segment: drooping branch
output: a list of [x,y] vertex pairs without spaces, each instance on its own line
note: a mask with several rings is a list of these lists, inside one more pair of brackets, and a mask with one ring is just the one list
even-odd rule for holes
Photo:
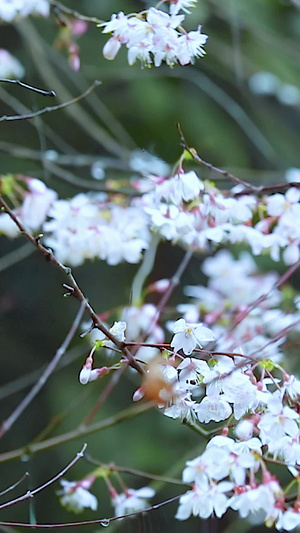
[[51,90],[46,90],[40,89],[20,81],[21,80],[13,79],[0,78],[0,83],[8,83],[15,84],[21,86],[21,87],[37,93],[43,95],[43,96],[56,97],[56,95],[55,91]]
[[17,481],[4,490],[0,492],[0,497],[4,496],[4,495],[13,490],[18,486],[27,478],[28,478],[29,474],[28,472],[24,472],[26,473]]
[[71,462],[62,470],[47,482],[33,490],[27,492],[21,496],[15,499],[0,505],[0,510],[10,507],[16,504],[33,497],[36,494],[40,492],[64,476],[66,472],[70,470],[78,461],[79,459],[83,457],[87,446],[85,443],[81,450]]
[[231,173],[224,169],[221,169],[202,159],[194,148],[190,147],[187,143],[179,125],[178,128],[181,140],[181,144],[184,148],[191,156],[195,162],[220,175],[239,185],[243,186],[243,189],[239,190],[232,195],[237,198],[241,196],[253,194],[257,196],[267,195],[277,193],[284,193],[291,188],[300,188],[300,182],[295,182],[281,183],[264,186],[255,186]]
[[35,112],[30,113],[22,115],[4,115],[0,118],[0,122],[6,121],[10,121],[27,120],[34,118],[48,112],[51,112],[63,109],[69,106],[79,102],[85,98],[97,87],[102,83],[97,79],[85,92],[78,96],[68,101],[58,105],[54,106],[49,106],[41,109]]
[[250,192],[254,192],[254,193],[259,191],[259,187],[254,186],[229,172],[227,170],[221,169],[205,161],[200,157],[195,148],[190,147],[187,143],[184,136],[182,131],[180,125],[178,125],[178,129],[180,137],[181,142],[181,146],[187,151],[195,162],[218,174],[219,174],[233,182],[238,185],[242,185],[246,190]]
[[179,479],[169,478],[171,477],[162,476],[139,470],[134,468],[124,467],[119,466],[113,463],[106,464],[93,458],[89,454],[85,454],[85,459],[87,462],[96,466],[99,466],[112,472],[117,472],[130,474],[135,476],[142,477],[150,479],[154,481],[159,481],[165,483],[179,485],[187,486],[191,486],[191,483],[186,483]]
[[17,522],[0,522],[0,526],[15,527],[21,527],[29,529],[55,529],[64,528],[77,527],[85,525],[93,525],[98,524],[106,527],[112,522],[137,516],[141,514],[156,510],[160,508],[176,501],[181,497],[181,494],[174,497],[159,503],[155,504],[150,507],[124,515],[119,516],[106,519],[107,518],[101,519],[91,520],[78,522],[74,522],[55,524],[33,524]]
[[55,12],[61,12],[65,14],[75,18],[82,21],[97,24],[102,24],[104,21],[96,17],[92,17],[84,15],[75,10],[74,10],[55,0],[50,0],[50,4],[52,8],[53,8]]

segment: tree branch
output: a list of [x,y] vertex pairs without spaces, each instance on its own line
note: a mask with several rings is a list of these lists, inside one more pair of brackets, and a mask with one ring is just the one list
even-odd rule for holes
[[86,91],[77,97],[70,100],[61,104],[54,106],[46,107],[34,112],[22,115],[4,115],[0,118],[0,122],[7,121],[28,120],[36,117],[48,112],[56,111],[62,109],[79,102],[83,99],[87,97],[93,90],[101,84],[97,79]]
[[85,451],[87,446],[85,443],[81,450],[76,456],[66,467],[47,482],[42,485],[31,491],[28,491],[23,495],[15,499],[0,505],[0,510],[10,507],[16,504],[33,497],[34,495],[43,490],[52,484],[65,475],[65,473],[71,469],[78,461],[79,459],[83,457]]
[[169,504],[178,500],[181,496],[181,494],[174,497],[164,501],[142,510],[133,512],[129,514],[116,517],[84,521],[78,522],[74,522],[55,524],[33,524],[17,522],[0,522],[0,526],[21,527],[32,529],[53,529],[64,528],[77,527],[85,525],[92,525],[98,524],[107,527],[110,523],[118,520],[125,519],[132,517],[158,509]]
[[55,91],[51,90],[50,91],[41,89],[35,87],[20,81],[21,80],[12,79],[0,78],[0,83],[9,83],[18,85],[24,88],[45,96],[56,97],[56,95]]
[[4,490],[0,492],[0,497],[1,497],[7,493],[13,490],[27,478],[29,477],[29,473],[27,472],[25,472],[25,473],[18,481],[14,483],[10,486]]
[[86,22],[97,24],[101,24],[105,21],[99,19],[96,17],[90,17],[82,14],[75,10],[71,9],[64,5],[62,3],[55,0],[50,0],[50,6],[56,10],[60,11],[65,14],[73,17]]

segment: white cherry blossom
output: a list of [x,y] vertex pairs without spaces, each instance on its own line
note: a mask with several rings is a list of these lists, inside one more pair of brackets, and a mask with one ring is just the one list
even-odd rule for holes
[[277,530],[282,531],[282,530],[287,531],[293,531],[298,529],[296,528],[300,528],[300,512],[299,508],[298,510],[294,508],[289,508],[281,515],[275,526]]
[[148,499],[152,498],[155,494],[155,492],[152,488],[148,487],[143,487],[143,488],[136,490],[130,488],[126,489],[126,492],[117,495],[112,499],[112,503],[114,507],[115,512],[115,516],[121,516],[145,509],[148,505]]
[[95,511],[97,510],[98,504],[97,498],[88,490],[91,486],[94,481],[94,477],[90,477],[77,482],[74,481],[70,482],[66,480],[62,479],[60,482],[63,488],[63,490],[58,493],[60,500],[61,505],[65,507],[69,510],[78,513],[82,512],[85,508],[89,508]]
[[202,57],[205,53],[203,46],[209,36],[201,33],[201,27],[196,31],[182,32],[181,26],[186,16],[177,14],[181,9],[187,12],[194,2],[185,0],[171,7],[170,14],[152,7],[140,15],[126,15],[122,12],[112,15],[111,20],[99,25],[103,28],[103,33],[112,33],[111,37],[104,47],[103,54],[108,59],[114,59],[122,44],[128,48],[128,65],[133,65],[137,59],[141,61],[142,66],[150,67],[153,63],[158,68],[164,60],[171,67],[178,62],[182,65],[193,63],[196,57]]
[[178,510],[175,517],[179,520],[186,520],[192,515],[205,519],[214,514],[219,518],[226,512],[228,505],[228,499],[225,493],[233,489],[233,483],[229,482],[221,482],[217,484],[209,484],[207,480],[202,479],[201,484],[195,484],[193,490],[189,491],[180,497]]
[[220,421],[225,420],[231,416],[232,412],[232,408],[229,402],[225,398],[224,396],[212,393],[204,397],[204,399],[199,403],[195,409],[198,417],[199,421],[207,423],[211,421],[219,422]]
[[170,344],[176,353],[177,352],[182,349],[186,355],[190,355],[197,345],[202,347],[202,343],[205,344],[214,340],[215,336],[213,332],[208,328],[200,324],[189,324],[182,318],[175,322],[173,330],[174,332],[174,336]]

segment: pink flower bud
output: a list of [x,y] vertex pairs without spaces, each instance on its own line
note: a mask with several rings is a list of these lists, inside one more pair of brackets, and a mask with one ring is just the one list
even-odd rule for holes
[[103,49],[103,54],[105,58],[109,60],[113,60],[116,56],[121,46],[121,45],[120,41],[116,38],[113,37],[108,40]]
[[87,366],[83,366],[83,367],[79,375],[79,379],[80,383],[84,385],[88,383],[90,380],[91,369],[86,367]]
[[149,290],[152,292],[164,293],[169,287],[170,285],[170,281],[167,279],[162,279],[155,282],[149,286]]
[[137,401],[141,400],[144,396],[144,392],[143,387],[138,388],[134,393],[133,396],[133,401]]

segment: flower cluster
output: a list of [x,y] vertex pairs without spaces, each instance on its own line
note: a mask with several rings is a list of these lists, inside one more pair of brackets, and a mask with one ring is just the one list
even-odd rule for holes
[[[35,231],[41,228],[50,210],[50,208],[57,198],[57,193],[45,185],[41,180],[25,176],[16,176],[16,179],[9,175],[1,179],[1,190],[5,193],[13,197],[16,202],[17,198],[21,203],[18,207],[14,209],[14,213],[22,224],[30,231]],[[15,223],[6,212],[0,215],[0,233],[12,238],[17,237],[20,233]]]
[[124,260],[130,263],[136,263],[140,261],[142,251],[149,246],[150,234],[146,216],[141,209],[133,206],[119,205],[115,204],[109,200],[106,194],[93,195],[79,194],[70,200],[59,200],[55,202],[49,212],[50,221],[45,222],[43,229],[47,235],[45,243],[53,249],[58,259],[74,266],[80,265],[87,259],[99,259],[106,260],[108,264],[115,265]]
[[26,17],[31,14],[40,15],[47,17],[49,14],[50,5],[49,4],[49,0],[0,0],[0,20],[7,22],[11,22],[16,19]]
[[181,27],[186,15],[177,13],[181,10],[187,11],[195,2],[191,1],[184,1],[172,2],[170,8],[170,14],[154,8],[137,15],[126,15],[122,12],[113,14],[110,21],[102,25],[104,28],[103,32],[112,34],[112,37],[108,40],[103,49],[104,58],[111,60],[115,58],[122,45],[126,45],[128,52],[128,64],[133,65],[138,59],[143,66],[150,67],[153,63],[157,68],[164,62],[171,67],[177,63],[184,65],[194,62],[195,58],[202,57],[205,53],[203,46],[209,37],[201,32],[201,26],[195,31],[187,32]]
[[62,490],[57,493],[59,497],[61,505],[66,508],[70,511],[77,513],[82,512],[85,508],[89,508],[93,510],[97,510],[98,504],[97,498],[89,491],[91,487],[95,480],[95,476],[89,476],[80,481],[76,482],[74,481],[70,482],[66,480],[62,479],[60,482],[63,488]]
[[[300,502],[287,497],[279,481],[268,468],[268,461],[288,466],[296,484],[300,478],[300,436],[298,407],[300,395],[300,381],[285,371],[278,363],[284,358],[285,343],[290,334],[299,334],[300,318],[297,292],[278,288],[278,275],[274,273],[261,274],[249,253],[243,252],[237,260],[227,251],[221,250],[213,257],[207,258],[201,267],[208,279],[207,286],[185,287],[185,293],[192,298],[191,303],[178,305],[178,311],[185,315],[175,322],[167,322],[167,328],[174,334],[164,358],[156,356],[158,348],[167,346],[158,340],[156,352],[152,347],[146,347],[152,354],[152,360],[147,359],[145,378],[142,385],[134,394],[134,401],[140,400],[143,396],[159,405],[164,415],[174,419],[178,418],[195,427],[207,423],[225,423],[231,426],[222,429],[222,434],[211,439],[202,455],[188,462],[183,472],[183,481],[192,485],[191,490],[181,496],[176,518],[183,521],[193,515],[205,519],[214,514],[219,518],[230,508],[239,512],[242,519],[258,513],[261,521],[280,530],[292,531],[300,525]],[[140,308],[128,308],[121,317],[128,319],[128,326],[123,322],[117,322],[111,328],[120,340],[124,340],[125,325],[135,339],[156,327],[154,304],[145,304]],[[115,367],[92,370],[89,357],[81,372],[81,378],[93,371],[96,379]],[[161,287],[166,291],[167,283],[156,283],[150,287]],[[119,495],[114,504],[123,503]],[[124,495],[124,502],[129,504],[130,499]]]
[[[55,193],[39,181],[27,178],[28,183],[39,183],[39,195],[35,196],[36,204],[40,200],[41,206],[36,205],[36,212],[43,211],[43,217],[38,221],[47,236],[47,244],[55,250],[60,259],[74,265],[82,264],[86,259],[100,258],[105,260],[110,264],[117,264],[123,260],[133,263],[140,261],[142,251],[148,247],[150,239],[150,231],[159,233],[162,238],[196,250],[209,250],[213,247],[227,243],[244,243],[249,245],[254,255],[269,251],[273,260],[277,261],[281,258],[280,249],[283,249],[282,258],[287,265],[294,264],[299,258],[300,232],[299,225],[294,221],[299,219],[300,194],[297,188],[290,188],[285,195],[278,193],[260,201],[253,196],[247,195],[236,198],[220,192],[209,183],[202,182],[194,171],[186,172],[180,171],[170,179],[152,176],[133,181],[133,188],[147,190],[141,197],[130,202],[116,203],[113,197],[103,194],[80,194],[69,200],[54,200]],[[1,231],[11,237],[17,232],[10,227],[6,231],[4,221],[6,217],[2,216]],[[18,210],[19,215],[22,219],[29,197],[25,195],[24,203]],[[259,222],[253,223],[258,213],[266,213]],[[42,224],[47,215],[52,219]],[[46,192],[51,201],[45,203]],[[37,222],[30,229],[37,229]],[[42,187],[45,193],[41,194]]]
[[121,516],[132,513],[136,511],[140,511],[146,508],[148,504],[147,500],[151,498],[156,494],[153,488],[147,487],[143,487],[143,488],[136,490],[128,488],[126,491],[120,494],[116,493],[112,498],[112,504],[115,510],[115,516]]
[[[215,347],[217,351],[227,352],[240,351],[241,346],[244,355],[252,356],[260,360],[269,358],[276,364],[283,359],[282,347],[291,331],[298,333],[300,329],[300,317],[298,297],[293,294],[285,296],[285,291],[275,288],[279,278],[278,273],[272,272],[261,274],[249,253],[243,251],[238,259],[234,259],[231,253],[226,250],[221,250],[213,257],[207,258],[202,264],[202,271],[209,279],[206,287],[202,286],[189,286],[185,288],[185,294],[192,298],[189,303],[179,305],[178,310],[188,322],[201,320],[212,327],[217,337]],[[280,309],[286,298],[289,305],[285,312]]]
[[[211,439],[202,455],[188,462],[183,472],[183,481],[193,484],[193,489],[181,496],[176,518],[183,521],[192,515],[207,518],[214,514],[220,518],[229,508],[238,511],[242,519],[256,515],[269,527],[274,526],[279,530],[292,531],[297,529],[300,525],[300,500],[292,506],[286,502],[284,492],[277,478],[268,471],[263,453],[265,444],[257,437],[236,440],[225,436],[216,436]],[[299,478],[299,470],[292,468],[292,474]]]
[[[52,247],[59,260],[77,266],[89,259],[102,259],[112,266],[124,261],[135,264],[141,260],[143,250],[149,247],[151,232],[158,234],[161,238],[195,251],[210,251],[223,244],[243,244],[249,247],[253,255],[269,253],[273,261],[278,261],[282,258],[286,265],[294,265],[300,258],[300,213],[300,191],[291,185],[285,194],[277,193],[260,199],[252,194],[236,195],[236,187],[229,191],[222,192],[211,182],[202,181],[194,171],[185,172],[180,164],[177,171],[172,177],[147,175],[140,179],[132,179],[132,188],[138,191],[139,197],[121,201],[120,197],[103,193],[79,194],[69,200],[56,200],[56,194],[39,181],[27,178],[28,183],[39,183],[39,195],[35,194],[36,210],[30,210],[30,218],[36,218],[34,225],[28,224],[29,229],[37,229],[38,222],[46,236],[45,241],[48,246]],[[1,215],[0,226],[1,232],[11,237],[18,234],[6,215]],[[27,219],[23,217],[30,197],[25,195],[23,203],[16,211],[26,225]],[[33,213],[43,211],[43,217],[36,217]],[[41,206],[36,205],[39,199]],[[47,215],[50,219],[44,222]],[[45,201],[46,195],[50,201]],[[44,194],[40,194],[43,187]],[[8,226],[6,230],[5,218]]]
[[60,504],[68,510],[75,513],[79,513],[83,511],[87,508],[96,511],[98,507],[98,501],[95,495],[90,492],[90,490],[97,477],[105,478],[109,491],[112,505],[114,508],[114,513],[116,517],[123,516],[137,511],[141,511],[148,506],[148,500],[155,495],[155,491],[150,487],[144,487],[136,490],[131,488],[124,487],[125,491],[119,494],[109,479],[109,475],[105,468],[100,467],[88,476],[78,481],[68,481],[64,479],[60,480],[63,489],[57,492],[58,497],[59,495]]

